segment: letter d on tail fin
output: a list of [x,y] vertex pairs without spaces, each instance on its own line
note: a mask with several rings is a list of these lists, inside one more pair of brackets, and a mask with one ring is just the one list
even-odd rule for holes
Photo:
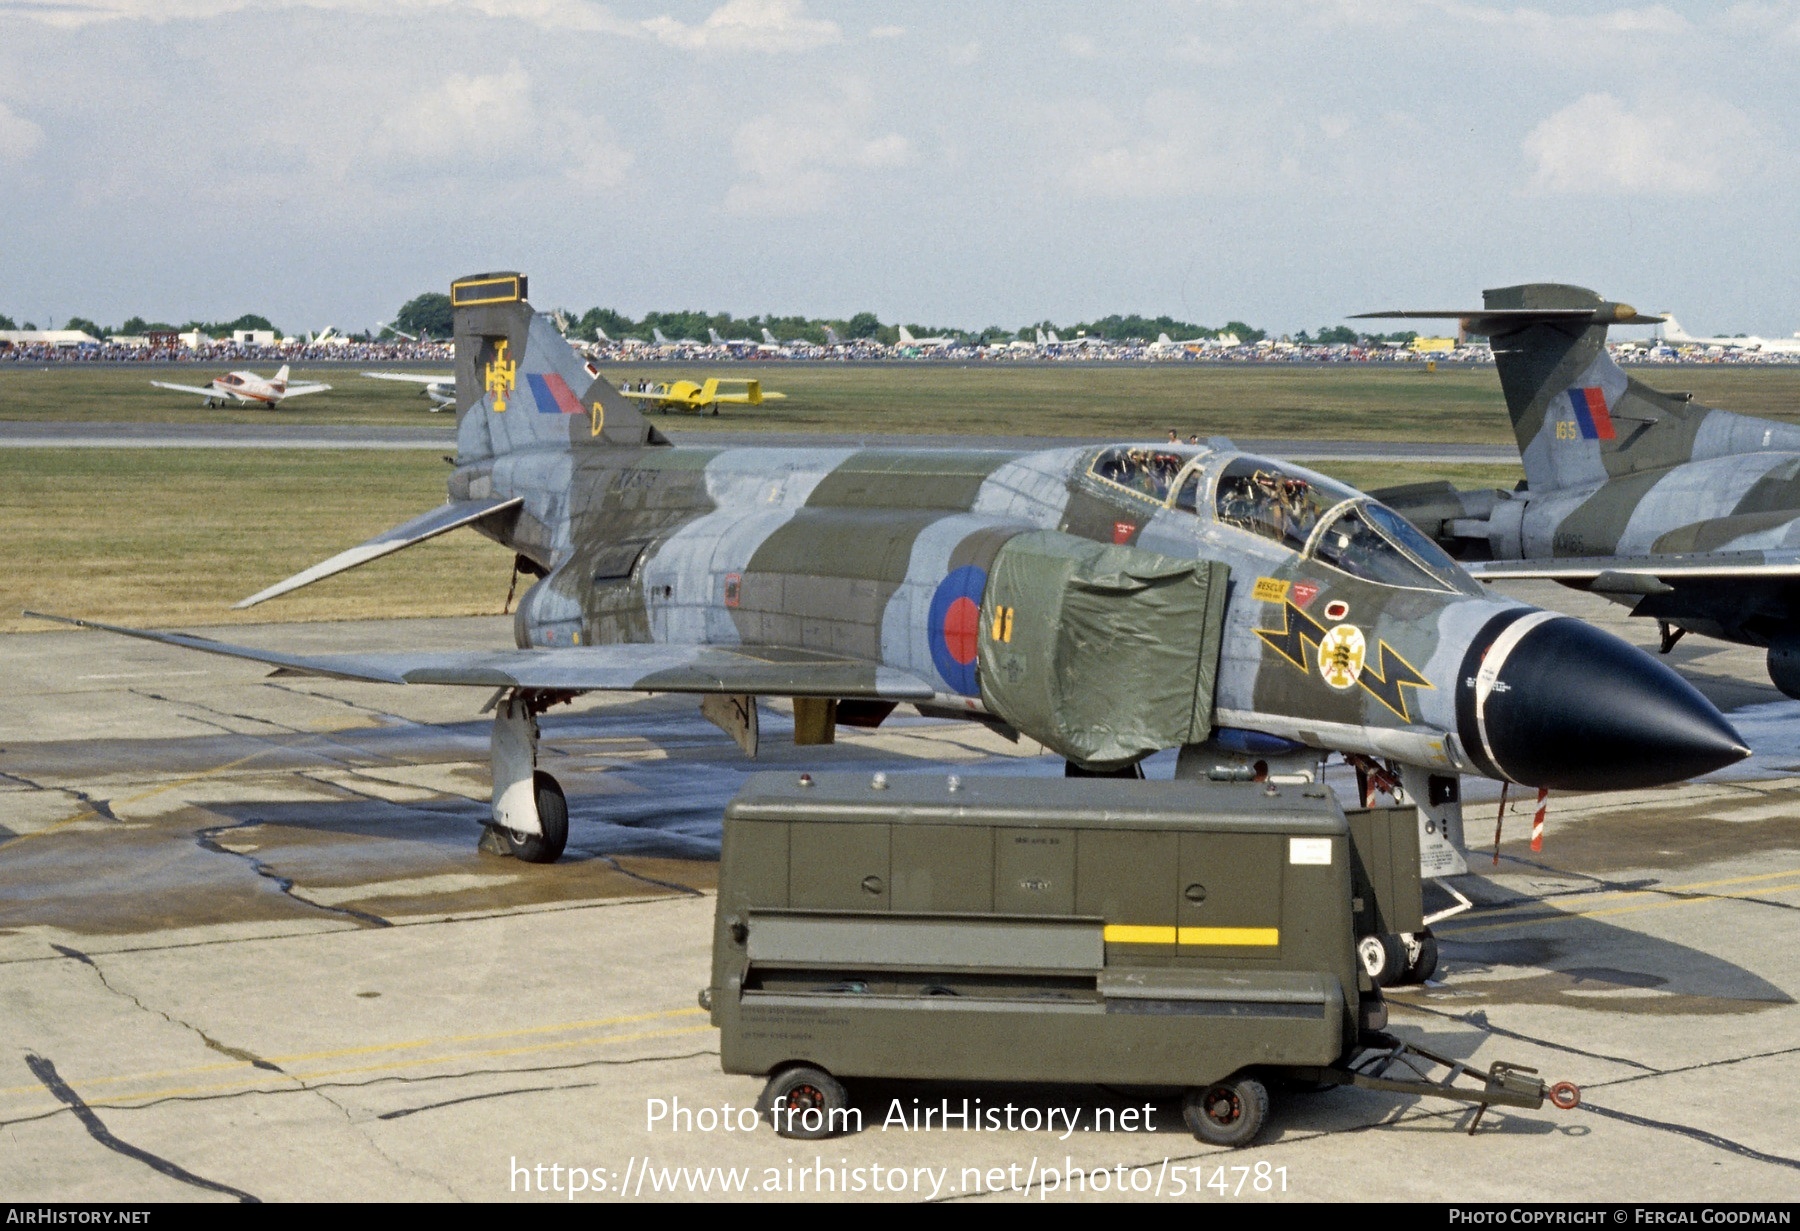
[[459,464],[526,450],[566,450],[578,447],[667,444],[634,407],[619,395],[607,378],[593,373],[548,317],[535,313],[527,299],[526,276],[503,271],[462,278],[452,284],[451,297],[454,317]]

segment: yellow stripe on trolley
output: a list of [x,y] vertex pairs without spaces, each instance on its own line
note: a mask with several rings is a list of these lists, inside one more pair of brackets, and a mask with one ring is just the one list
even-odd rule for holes
[[1217,927],[1184,927],[1179,929],[1178,943],[1182,945],[1213,946],[1237,946],[1270,947],[1280,945],[1279,928]]
[[1103,941],[1108,944],[1145,944],[1199,946],[1272,947],[1280,944],[1279,928],[1213,927],[1175,927],[1140,925],[1109,924],[1103,928]]

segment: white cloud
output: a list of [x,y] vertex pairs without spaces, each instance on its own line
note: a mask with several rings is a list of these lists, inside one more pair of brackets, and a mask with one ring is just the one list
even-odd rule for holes
[[456,168],[503,167],[514,180],[551,178],[566,181],[571,187],[590,192],[613,188],[623,182],[634,156],[615,140],[605,119],[562,109],[543,110],[536,104],[529,76],[516,61],[501,73],[472,76],[449,74],[442,84],[415,97],[385,117],[361,154],[366,170],[386,174],[408,165],[448,174]]
[[[870,109],[866,96],[850,93],[833,105],[813,108],[808,119],[795,114],[761,116],[740,126],[732,139],[733,157],[742,177],[728,188],[723,205],[731,213],[753,215],[787,215],[817,212],[831,205],[843,191],[847,178],[857,174],[892,170],[910,164],[915,154],[909,139],[898,133],[869,134],[862,128]],[[815,117],[819,112],[829,113],[823,121]]]
[[1060,43],[1064,51],[1074,57],[1084,59],[1093,59],[1098,56],[1099,50],[1095,40],[1088,35],[1071,33],[1062,37]]
[[664,44],[691,51],[803,52],[841,41],[842,33],[836,22],[806,17],[798,0],[728,0],[698,25],[688,26],[667,15],[642,22],[643,28]]
[[905,28],[897,25],[883,25],[872,28],[869,32],[870,39],[892,39],[901,37],[906,33]]
[[957,66],[971,66],[981,59],[982,45],[979,40],[971,40],[967,42],[954,45],[947,49],[946,57],[951,64]]
[[[485,159],[516,155],[520,139],[533,123],[530,81],[522,67],[514,62],[504,73],[480,76],[449,73],[440,86],[421,93],[399,110],[383,118],[369,151],[378,155],[426,163],[438,163],[448,158]],[[495,132],[509,135],[503,145],[493,140]]]
[[28,157],[42,145],[44,138],[43,131],[38,125],[14,112],[5,103],[0,103],[0,162],[14,162],[21,161]]
[[1610,93],[1587,94],[1541,121],[1522,141],[1522,150],[1533,165],[1533,188],[1553,194],[1602,194],[1626,192],[1666,195],[1705,195],[1721,191],[1733,175],[1742,172],[1756,135],[1755,125],[1740,109],[1711,99],[1659,100],[1654,108],[1631,110]]

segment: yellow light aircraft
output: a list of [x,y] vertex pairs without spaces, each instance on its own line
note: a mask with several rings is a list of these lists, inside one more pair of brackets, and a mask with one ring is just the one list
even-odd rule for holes
[[[643,389],[622,389],[622,395],[643,402],[648,410],[683,410],[698,413],[709,409],[716,416],[721,405],[759,405],[767,401],[785,399],[785,394],[773,391],[764,392],[758,379],[708,378],[703,384],[688,380],[647,384]],[[721,393],[720,386],[744,385],[744,392]]]

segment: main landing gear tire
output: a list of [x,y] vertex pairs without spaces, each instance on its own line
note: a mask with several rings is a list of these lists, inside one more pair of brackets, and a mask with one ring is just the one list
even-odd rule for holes
[[1384,988],[1400,982],[1408,968],[1406,946],[1397,934],[1375,934],[1362,937],[1357,943],[1356,952],[1360,966],[1375,987]]
[[548,772],[534,771],[534,785],[537,809],[542,833],[537,835],[522,834],[508,830],[503,832],[513,856],[521,861],[545,864],[556,862],[564,852],[568,835],[568,804],[560,784]]
[[849,1100],[844,1086],[822,1068],[801,1064],[782,1069],[770,1078],[757,1102],[757,1111],[781,1136],[792,1139],[817,1140],[833,1136],[844,1130]]
[[1255,1078],[1238,1076],[1202,1089],[1190,1089],[1183,1098],[1183,1117],[1187,1126],[1197,1139],[1209,1144],[1235,1148],[1249,1144],[1261,1130],[1268,1114],[1269,1098],[1265,1085]]

